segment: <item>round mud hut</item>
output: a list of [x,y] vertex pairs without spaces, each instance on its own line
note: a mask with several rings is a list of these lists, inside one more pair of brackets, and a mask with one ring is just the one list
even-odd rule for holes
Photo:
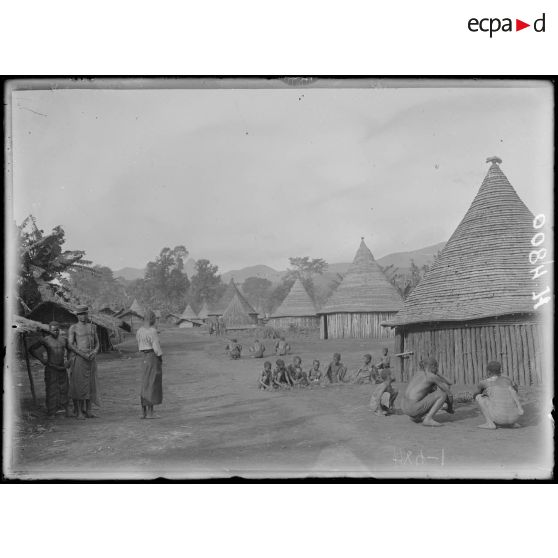
[[397,351],[413,353],[407,358],[396,359],[401,379],[406,381],[417,368],[421,359],[432,356],[439,361],[440,373],[457,383],[474,384],[487,375],[487,363],[494,359],[501,363],[503,373],[522,385],[540,383],[543,377],[544,354],[542,327],[544,309],[552,305],[547,304],[535,310],[538,299],[535,294],[545,291],[537,274],[545,272],[530,263],[530,255],[534,249],[532,242],[536,229],[533,215],[520,198],[500,168],[501,159],[492,157],[487,159],[491,165],[473,202],[442,251],[422,280],[406,300],[403,310],[385,324],[395,329]]
[[271,327],[282,329],[287,329],[292,325],[303,328],[318,329],[319,325],[319,320],[315,303],[305,288],[301,280],[297,278],[287,295],[278,308],[272,314],[268,322]]
[[381,323],[392,318],[403,306],[403,300],[396,288],[391,284],[362,238],[361,242],[353,261],[342,281],[326,303],[319,312],[320,318],[320,335],[321,339],[348,338],[386,338],[394,336],[392,331],[382,327]]

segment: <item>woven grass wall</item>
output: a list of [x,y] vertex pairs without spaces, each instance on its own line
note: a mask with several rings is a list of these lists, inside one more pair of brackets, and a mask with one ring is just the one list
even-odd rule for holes
[[319,329],[319,318],[316,316],[299,316],[295,317],[290,317],[270,318],[267,323],[272,328],[288,330],[292,324],[298,328],[315,329]]
[[368,313],[341,313],[322,315],[320,325],[320,339],[349,338],[371,338],[384,339],[393,338],[395,332],[390,328],[381,327],[381,323],[390,319],[395,315],[395,312],[372,312]]
[[400,380],[407,381],[418,368],[418,364],[421,359],[431,356],[438,360],[440,373],[455,383],[476,384],[487,375],[486,365],[490,360],[498,360],[502,366],[502,373],[513,379],[517,384],[525,386],[542,383],[544,348],[539,323],[504,323],[498,324],[465,326],[446,329],[432,329],[398,330],[397,335],[405,351],[414,351],[413,355],[407,359],[397,358],[396,369]]

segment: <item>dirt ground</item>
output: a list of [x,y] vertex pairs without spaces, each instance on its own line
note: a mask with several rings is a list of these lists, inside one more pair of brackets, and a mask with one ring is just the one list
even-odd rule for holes
[[[40,409],[32,409],[26,372],[20,361],[13,373],[14,383],[5,382],[6,394],[12,390],[16,418],[6,434],[11,440],[10,476],[21,478],[118,478],[281,477],[320,476],[389,477],[464,477],[547,478],[551,470],[552,454],[549,398],[540,387],[519,388],[526,412],[521,419],[522,428],[489,431],[476,428],[483,421],[475,403],[458,405],[455,414],[438,413],[441,428],[428,428],[412,422],[401,413],[379,418],[368,410],[371,385],[343,385],[275,392],[257,390],[257,380],[264,361],[248,358],[248,350],[240,361],[230,361],[224,353],[224,341],[199,330],[165,329],[160,335],[164,352],[163,375],[164,401],[158,409],[159,420],[139,420],[140,355],[131,336],[112,353],[99,355],[98,364],[102,408],[98,409],[99,418],[81,421],[59,417],[53,422],[45,420],[43,369],[37,361],[32,366]],[[378,355],[384,342],[365,340],[321,340],[311,337],[292,340],[293,353],[301,356],[306,370],[317,357],[325,367],[333,352],[339,352],[351,372],[359,366],[366,351]],[[457,386],[452,391],[471,391],[473,386]],[[239,336],[246,349],[253,338]],[[404,384],[396,384],[402,393]],[[268,350],[273,342],[267,339]]]

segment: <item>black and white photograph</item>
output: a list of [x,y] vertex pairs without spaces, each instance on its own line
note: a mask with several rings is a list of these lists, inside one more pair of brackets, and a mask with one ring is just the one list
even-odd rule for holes
[[138,78],[16,78],[5,84],[5,281],[3,403],[3,476],[10,480],[405,479],[551,479],[553,470],[554,168],[554,83],[543,79],[363,78],[338,77]]

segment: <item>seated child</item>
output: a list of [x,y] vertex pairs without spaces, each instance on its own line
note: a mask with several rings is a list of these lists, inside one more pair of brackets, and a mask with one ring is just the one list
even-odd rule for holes
[[275,347],[275,351],[276,355],[280,356],[284,356],[290,352],[290,345],[286,342],[285,337],[281,336],[279,340],[276,342]]
[[[380,377],[382,381],[376,383],[371,396],[370,403],[370,410],[379,416],[386,416],[393,408],[393,403],[399,391],[391,385],[394,381],[391,375],[391,372],[389,368],[385,368],[380,371]],[[389,400],[387,401],[387,409],[383,404],[384,394],[389,394]]]
[[313,363],[312,367],[309,372],[308,375],[309,382],[313,384],[320,383],[322,378],[322,373],[320,369],[320,361],[315,359]]
[[364,364],[357,372],[355,376],[353,382],[359,384],[368,383],[372,383],[372,376],[375,370],[375,366],[371,365],[372,357],[370,354],[364,354]]
[[328,366],[325,373],[326,378],[332,383],[344,382],[347,369],[341,361],[341,357],[340,353],[334,353],[332,362]]
[[248,349],[252,354],[253,352],[252,358],[263,358],[265,350],[265,346],[257,339],[256,338],[254,345]]
[[289,365],[288,370],[293,385],[305,386],[309,386],[308,378],[306,374],[302,368],[302,359],[298,356],[293,357],[293,364]]
[[230,358],[233,359],[240,359],[241,357],[242,347],[243,346],[238,343],[236,339],[231,339],[227,345],[226,347],[226,351],[228,352]]
[[270,389],[273,387],[272,378],[272,366],[270,361],[264,361],[264,368],[260,376],[258,388],[261,389]]
[[284,361],[281,359],[276,360],[276,367],[273,374],[272,381],[274,387],[282,389],[291,387],[292,383],[287,369],[286,369]]

